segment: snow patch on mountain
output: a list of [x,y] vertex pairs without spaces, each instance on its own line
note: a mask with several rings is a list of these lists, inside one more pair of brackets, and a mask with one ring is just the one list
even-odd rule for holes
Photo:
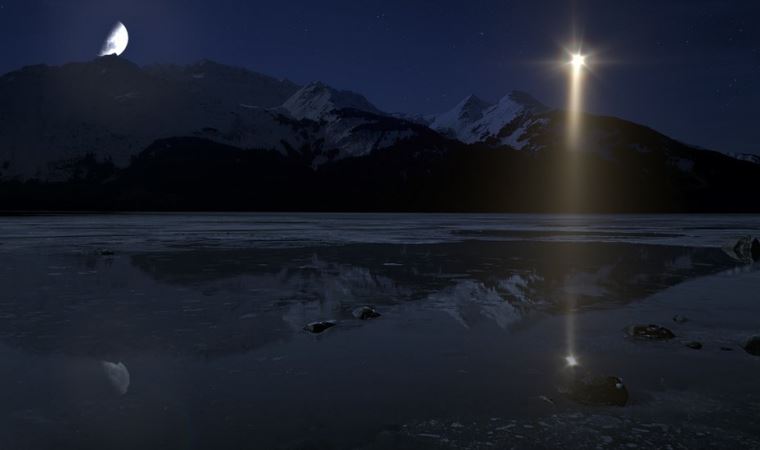
[[694,166],[695,162],[692,159],[680,157],[671,157],[668,161],[671,165],[678,169],[679,171],[689,173],[693,171]]
[[750,162],[756,164],[760,164],[760,155],[756,154],[746,153],[727,153],[727,155],[732,157],[738,160]]
[[469,95],[452,109],[435,117],[430,127],[447,135],[461,140],[465,142],[471,142],[477,140],[472,131],[473,127],[483,118],[483,112],[493,106],[493,105],[473,95]]
[[483,140],[488,137],[497,135],[503,127],[512,122],[515,118],[526,110],[525,105],[514,100],[510,94],[502,98],[497,104],[485,111],[481,120],[476,123],[472,130],[472,135],[478,140]]

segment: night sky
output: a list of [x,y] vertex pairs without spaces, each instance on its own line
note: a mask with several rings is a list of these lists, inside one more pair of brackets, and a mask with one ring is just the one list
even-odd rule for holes
[[140,64],[175,62],[187,63],[206,58],[303,83],[317,79],[339,88],[359,91],[383,110],[426,113],[446,111],[470,92],[494,101],[513,88],[527,91],[548,105],[561,107],[565,104],[566,74],[559,65],[574,36],[581,37],[593,74],[586,86],[586,110],[640,122],[688,143],[724,151],[760,153],[760,1],[678,0],[592,0],[562,1],[454,0],[246,1],[218,0],[0,0],[0,73],[35,63],[57,64],[94,59],[113,24],[120,19],[130,31],[130,45],[123,56]]

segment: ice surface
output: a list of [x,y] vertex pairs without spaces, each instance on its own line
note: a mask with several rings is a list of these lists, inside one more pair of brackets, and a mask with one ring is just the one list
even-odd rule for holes
[[[760,399],[756,389],[757,359],[739,348],[744,338],[757,332],[759,267],[733,260],[720,249],[726,238],[759,233],[759,216],[599,216],[348,214],[126,214],[0,217],[0,385],[9,386],[0,403],[0,440],[9,448],[152,448],[192,445],[202,448],[237,448],[252,441],[262,448],[304,448],[314,443],[329,448],[392,448],[408,436],[477,448],[514,442],[557,448],[575,445],[577,439],[635,445],[697,442],[683,433],[700,433],[719,447],[756,447]],[[631,392],[631,404],[620,410],[587,408],[563,398],[555,388],[565,374],[569,335],[581,368],[623,377]],[[671,328],[678,338],[666,343],[631,342],[621,331],[631,323],[657,323]],[[340,321],[330,332],[315,335],[303,332],[304,324],[327,319]],[[383,316],[368,322],[352,317],[354,308],[370,304]],[[701,341],[699,352],[684,346],[680,341]],[[672,322],[674,315],[689,317],[685,323]]]
[[27,247],[48,247],[81,250],[96,245],[100,247],[116,246],[135,251],[181,245],[252,248],[273,247],[295,247],[359,243],[411,244],[457,242],[468,240],[534,240],[564,242],[617,242],[692,247],[720,247],[737,236],[757,234],[760,229],[760,215],[540,215],[518,214],[383,214],[258,213],[228,214],[223,213],[167,214],[65,215],[0,217],[1,251]]

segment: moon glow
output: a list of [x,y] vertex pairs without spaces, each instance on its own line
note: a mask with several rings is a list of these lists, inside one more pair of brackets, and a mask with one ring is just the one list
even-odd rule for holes
[[126,50],[129,40],[129,35],[127,30],[123,23],[117,21],[109,36],[103,45],[102,49],[100,52],[99,56],[105,56],[114,54],[118,56],[122,54]]

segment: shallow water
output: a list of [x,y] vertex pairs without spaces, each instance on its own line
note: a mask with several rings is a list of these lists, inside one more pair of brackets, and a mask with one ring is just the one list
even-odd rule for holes
[[[737,236],[760,233],[759,216],[583,216],[352,214],[163,214],[133,215],[21,216],[0,218],[0,404],[2,448],[458,448],[655,447],[692,448],[710,444],[730,448],[760,446],[759,360],[738,346],[747,337],[760,332],[760,272],[727,256],[719,246]],[[626,408],[576,405],[559,392],[568,372],[580,370],[623,377],[632,397]],[[622,331],[631,323],[659,323],[673,330],[678,338],[668,342],[633,342]],[[301,330],[307,322],[334,318],[339,325],[317,336]],[[383,315],[369,322],[352,318],[351,310],[369,303]],[[563,359],[572,350],[582,365],[569,370]],[[685,347],[687,339],[703,342],[701,351]],[[690,318],[683,325],[671,321],[676,313]]]

